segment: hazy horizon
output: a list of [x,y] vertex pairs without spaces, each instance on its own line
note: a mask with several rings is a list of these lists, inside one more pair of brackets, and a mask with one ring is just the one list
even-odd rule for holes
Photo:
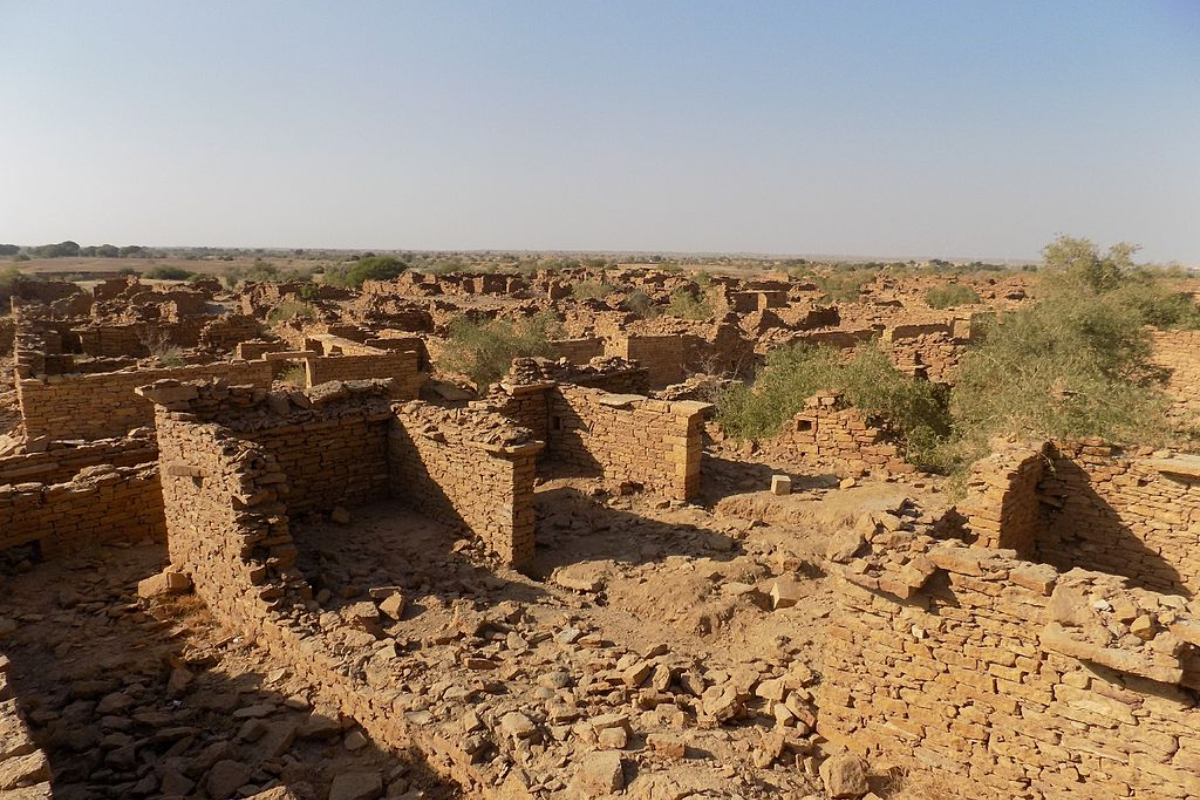
[[102,4],[0,0],[0,23],[8,35],[0,59],[0,106],[11,111],[0,133],[0,241],[32,245],[60,241],[190,247],[724,254],[1031,261],[1058,234],[1140,243],[1146,261],[1200,263],[1200,5],[1183,0],[981,4],[859,2],[590,4],[533,1],[505,7],[481,2],[292,4],[218,2],[199,6],[125,1]]

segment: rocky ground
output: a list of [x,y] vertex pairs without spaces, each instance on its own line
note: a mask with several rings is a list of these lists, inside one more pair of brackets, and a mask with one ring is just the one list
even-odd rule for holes
[[243,798],[273,787],[288,787],[297,797],[354,800],[381,797],[454,797],[457,790],[438,781],[411,755],[384,752],[324,700],[317,688],[300,684],[258,650],[223,632],[193,595],[166,601],[138,599],[137,582],[163,568],[166,553],[161,545],[145,544],[127,548],[105,548],[43,564],[8,564],[0,604],[0,647],[11,661],[10,678],[35,739],[49,758],[56,800],[115,798]]
[[[431,521],[390,502],[355,509],[345,517],[296,521],[300,561],[323,613],[359,619],[370,633],[367,681],[401,689],[395,708],[413,724],[436,726],[467,742],[476,759],[500,775],[520,769],[534,794],[546,797],[600,796],[619,789],[630,797],[823,797],[833,786],[818,765],[839,763],[814,732],[822,624],[834,605],[821,565],[833,532],[885,517],[892,526],[929,521],[940,500],[925,484],[840,481],[835,476],[796,477],[793,495],[773,496],[764,466],[713,461],[703,505],[662,501],[625,486],[569,475],[543,481],[538,488],[538,557],[526,575],[498,566],[460,530]],[[164,547],[148,543],[131,547],[105,547],[43,564],[9,557],[0,602],[0,648],[11,660],[10,677],[34,736],[49,758],[56,798],[242,797],[284,786],[299,798],[457,797],[458,788],[439,781],[414,753],[386,753],[313,686],[305,685],[267,655],[220,630],[196,597],[138,598],[138,582],[165,566]],[[869,788],[879,797],[901,797],[887,765],[873,765]]]

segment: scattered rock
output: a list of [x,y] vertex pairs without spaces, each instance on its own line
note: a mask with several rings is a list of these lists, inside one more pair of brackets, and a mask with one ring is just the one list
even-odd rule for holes
[[827,792],[831,798],[860,798],[869,791],[865,764],[859,757],[851,754],[843,754],[827,758],[820,766],[819,773]]
[[575,788],[586,796],[598,796],[610,794],[620,791],[625,786],[621,757],[617,752],[599,752],[588,754],[581,759],[575,777]]
[[383,794],[383,781],[381,773],[377,771],[359,771],[340,774],[334,777],[327,800],[375,800]]

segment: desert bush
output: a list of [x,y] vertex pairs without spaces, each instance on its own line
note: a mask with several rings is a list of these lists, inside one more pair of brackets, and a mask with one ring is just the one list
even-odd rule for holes
[[346,266],[326,269],[326,282],[331,285],[359,289],[366,280],[393,280],[409,268],[410,264],[392,255],[367,255]]
[[650,319],[657,315],[657,310],[653,300],[648,294],[641,290],[635,290],[626,297],[624,304],[625,308],[631,313],[642,319]]
[[182,348],[171,343],[169,337],[165,332],[155,329],[148,329],[139,337],[141,342],[147,349],[150,356],[166,367],[178,367],[185,366],[187,362]]
[[950,421],[941,392],[931,383],[910,377],[896,369],[885,354],[872,344],[861,346],[848,361],[833,349],[798,343],[772,352],[750,386],[735,383],[717,398],[718,416],[725,431],[735,438],[747,439],[772,437],[781,433],[788,421],[803,409],[806,399],[821,391],[840,391],[852,405],[894,435],[909,461],[924,466],[938,466],[940,449],[951,434]]
[[699,295],[685,288],[681,288],[672,293],[665,314],[682,319],[699,320],[711,320],[715,315],[715,311],[711,302],[707,295]]
[[827,301],[848,303],[857,301],[861,296],[863,286],[874,278],[876,273],[870,270],[847,267],[843,269],[838,269],[825,274],[806,273],[805,277],[817,286],[818,290],[824,295]]
[[317,316],[317,312],[312,306],[305,303],[293,300],[285,300],[268,312],[267,319],[268,324],[276,324],[294,319],[315,320]]
[[162,266],[151,268],[142,274],[144,278],[158,280],[186,281],[193,276],[192,272],[178,267]]
[[543,312],[535,316],[516,321],[496,320],[481,323],[465,319],[458,320],[451,324],[443,362],[449,370],[466,375],[482,390],[508,373],[514,358],[530,356],[552,357],[554,349],[550,341],[559,332],[558,319],[550,312]]
[[601,299],[614,292],[614,287],[607,283],[590,279],[574,283],[571,288],[572,295],[575,299],[582,300]]
[[307,384],[307,374],[306,367],[302,364],[296,363],[291,365],[279,375],[278,381],[284,384],[298,388],[305,388]]
[[925,295],[925,300],[930,307],[937,309],[945,309],[963,305],[975,304],[980,302],[980,297],[974,289],[966,285],[954,283],[931,288]]

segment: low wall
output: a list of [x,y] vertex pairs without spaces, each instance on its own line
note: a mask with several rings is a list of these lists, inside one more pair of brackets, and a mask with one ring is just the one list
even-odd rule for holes
[[526,564],[534,557],[534,485],[537,457],[544,445],[523,429],[497,414],[481,411],[449,411],[417,401],[398,406],[389,444],[393,496],[403,499],[425,515],[450,523],[465,525],[506,562],[516,565]]
[[337,355],[305,358],[307,385],[312,386],[331,381],[382,379],[392,379],[393,398],[399,400],[416,399],[426,379],[426,374],[420,370],[420,354],[412,351],[387,351],[373,350],[370,354],[350,355]]
[[859,410],[849,406],[840,395],[823,393],[808,399],[804,409],[791,420],[787,429],[777,437],[759,442],[762,449],[784,463],[794,463],[810,470],[815,463],[841,472],[905,474],[915,472],[914,467],[905,461],[892,439],[886,432],[871,424]]
[[0,775],[4,776],[4,789],[0,789],[0,796],[12,800],[49,800],[52,796],[50,780],[51,768],[44,752],[37,746],[27,725],[19,712],[15,692],[10,686],[8,674],[10,666],[9,659],[0,652],[0,730],[5,735],[0,741]]
[[907,768],[911,782],[919,776],[947,797],[1105,800],[1134,797],[1145,800],[1192,797],[1200,793],[1200,712],[1195,703],[1197,620],[1190,617],[1181,598],[1127,589],[1114,577],[1078,570],[1062,575],[1049,566],[1015,560],[1011,551],[995,551],[918,537],[909,545],[879,546],[868,556],[834,566],[837,607],[826,629],[818,731],[828,739],[863,755]]
[[604,341],[598,338],[583,338],[579,339],[559,340],[551,342],[557,358],[564,358],[572,364],[585,364],[594,358],[603,356],[605,348]]
[[1066,570],[1077,567],[1122,576],[1135,585],[1150,590],[1190,595],[1200,592],[1200,456],[1155,457],[1148,453],[1134,456],[1099,440],[1009,446],[974,466],[968,496],[959,508],[967,517],[974,543],[991,548],[1011,548],[1022,556]]
[[1200,412],[1200,331],[1153,331],[1152,336],[1153,347],[1152,356],[1154,362],[1170,371],[1166,391],[1172,399],[1175,413],[1184,418],[1191,418]]
[[148,538],[161,539],[165,530],[162,496],[157,468],[151,464],[135,467],[91,467],[78,474],[69,482],[56,484],[24,483],[0,486],[0,550],[37,541],[44,556],[96,543],[114,541],[138,541]]
[[650,336],[641,335],[616,338],[608,343],[606,350],[608,355],[616,356],[635,361],[648,370],[651,388],[661,388],[679,381],[685,377],[685,365],[688,360],[688,341],[684,336],[676,335]]
[[1038,544],[1038,559],[1065,569],[1075,566],[1126,576],[1137,585],[1158,591],[1192,594],[1200,592],[1200,457],[1156,458],[1148,455],[1132,456],[1102,442],[1059,443],[1037,492],[1045,508],[1046,525]]
[[156,461],[158,455],[156,442],[151,432],[116,439],[108,439],[83,442],[50,442],[44,451],[0,458],[0,484],[31,482],[50,484],[67,482],[84,468],[106,464],[116,467],[129,467]]
[[691,499],[700,492],[703,415],[710,405],[691,401],[666,402],[635,395],[617,395],[590,388],[561,385],[549,395],[546,459],[576,466],[611,479],[634,481],[653,491],[681,500]]
[[266,362],[223,362],[219,363],[165,369],[21,379],[17,381],[17,389],[26,435],[31,438],[46,436],[52,439],[94,439],[118,437],[133,429],[155,424],[153,405],[133,392],[136,388],[161,379],[191,380],[220,379],[235,385],[247,384],[266,389],[272,384],[272,365]]

